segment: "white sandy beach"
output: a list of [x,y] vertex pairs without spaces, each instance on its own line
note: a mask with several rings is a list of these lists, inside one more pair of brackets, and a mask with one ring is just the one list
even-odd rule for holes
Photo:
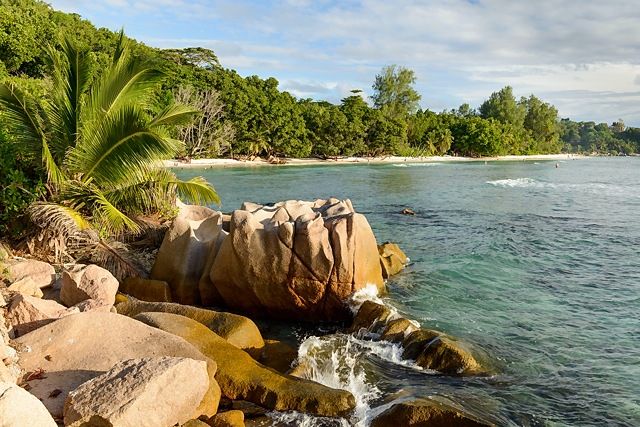
[[492,161],[554,161],[580,158],[584,156],[573,154],[553,154],[549,155],[534,155],[512,156],[484,157],[480,158],[445,156],[419,157],[405,157],[393,156],[369,158],[365,157],[339,157],[336,159],[302,158],[298,159],[294,158],[278,158],[282,163],[271,163],[262,158],[256,158],[253,160],[238,160],[225,158],[213,159],[194,159],[189,162],[178,160],[169,160],[164,162],[166,167],[181,168],[216,167],[273,166],[319,165],[322,164],[353,164],[358,163],[371,164],[420,163],[443,162]]

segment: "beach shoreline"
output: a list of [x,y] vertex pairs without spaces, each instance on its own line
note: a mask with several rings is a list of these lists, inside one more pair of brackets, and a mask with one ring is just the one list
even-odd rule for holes
[[581,158],[585,156],[573,154],[549,154],[547,155],[525,155],[519,156],[515,155],[505,156],[483,157],[478,158],[449,156],[409,157],[392,156],[380,157],[341,157],[324,159],[316,158],[276,158],[277,162],[270,162],[266,159],[260,158],[240,160],[226,158],[210,159],[194,159],[188,162],[183,160],[168,160],[164,162],[164,167],[177,168],[226,167],[284,166],[328,165],[341,164],[382,164],[415,163],[463,162],[516,161],[556,161]]

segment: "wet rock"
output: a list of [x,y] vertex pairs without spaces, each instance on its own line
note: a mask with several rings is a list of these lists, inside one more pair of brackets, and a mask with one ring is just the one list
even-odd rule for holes
[[0,382],[0,425],[3,427],[23,427],[27,426],[48,427],[57,427],[56,423],[43,404],[34,396],[27,391],[13,383],[5,382]]
[[361,329],[365,329],[371,332],[376,332],[383,329],[392,314],[391,310],[385,306],[369,300],[366,300],[360,307],[348,332],[351,333],[356,333]]
[[144,312],[161,312],[177,314],[188,317],[199,322],[238,348],[246,351],[256,359],[261,355],[265,344],[258,328],[252,320],[246,317],[226,312],[221,312],[173,303],[154,303],[133,300],[117,304],[118,313],[131,317]]
[[378,245],[378,249],[382,270],[382,274],[385,279],[392,275],[396,274],[403,270],[408,261],[407,257],[397,244],[387,242],[381,245]]
[[418,365],[426,369],[431,369],[449,375],[482,375],[490,373],[476,358],[473,353],[470,344],[456,338],[425,329],[420,329],[408,335],[402,343],[405,350],[403,354],[403,359],[414,359]]
[[387,427],[392,426],[415,427],[425,427],[429,426],[438,427],[487,427],[493,424],[478,420],[462,413],[456,409],[430,399],[416,399],[416,400],[405,402],[395,404],[376,417],[369,426],[372,427]]
[[417,330],[419,328],[406,318],[398,318],[387,323],[384,330],[379,339],[392,342],[401,342],[411,333]]
[[425,346],[441,334],[438,332],[421,328],[411,333],[402,341],[403,353],[403,359],[407,359],[416,360],[423,350]]
[[141,359],[130,359],[118,363],[107,372],[84,383],[69,393],[64,409],[65,426],[76,422],[109,425],[163,427],[170,427],[199,416],[198,407],[209,387],[209,381],[206,361],[186,358],[168,357],[157,357]]
[[180,204],[180,211],[172,223],[164,238],[151,272],[152,279],[165,281],[170,284],[172,301],[183,304],[196,305],[201,304],[200,282],[203,277],[207,285],[211,265],[219,247],[227,234],[222,228],[222,214],[206,207]]
[[216,378],[225,397],[246,400],[273,410],[291,410],[329,416],[346,416],[355,406],[355,400],[352,394],[346,391],[332,389],[314,382],[283,375],[263,366],[254,360],[246,353],[238,349],[201,324],[187,317],[166,313],[143,313],[135,317],[140,321],[182,337],[194,345],[204,354],[218,363]]
[[115,296],[118,290],[119,284],[116,278],[107,270],[96,265],[88,265],[76,264],[69,270],[64,271],[62,277],[62,286],[60,292],[60,298],[63,303],[70,307],[75,305],[85,300],[90,299],[101,301],[103,305],[112,306],[115,301]]
[[144,301],[155,302],[172,302],[171,294],[171,290],[168,283],[166,281],[145,279],[136,277],[129,277],[123,281],[120,285],[119,291],[132,296],[137,299]]
[[[207,362],[210,384],[208,392],[200,404],[200,413],[210,416],[216,413],[220,397],[220,390],[215,380],[216,364],[183,339],[172,334],[148,326],[125,316],[111,313],[89,312],[71,315],[58,320],[14,340],[17,347],[21,349],[20,362],[27,374],[43,371],[42,379],[29,381],[30,392],[40,398],[53,416],[62,416],[64,403],[69,392],[75,389],[83,383],[106,372],[119,362],[125,360],[163,356],[184,357]],[[54,398],[49,397],[55,389],[62,392]]]
[[261,364],[284,374],[290,371],[293,363],[296,359],[298,354],[297,350],[283,342],[275,340],[265,340],[265,345],[262,354],[258,360]]

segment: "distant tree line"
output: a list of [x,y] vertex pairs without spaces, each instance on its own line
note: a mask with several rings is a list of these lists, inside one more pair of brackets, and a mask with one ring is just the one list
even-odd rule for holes
[[[622,120],[610,125],[559,119],[556,108],[533,95],[516,99],[509,85],[494,93],[477,108],[464,104],[455,110],[436,112],[419,108],[420,95],[413,89],[416,79],[413,70],[394,65],[384,67],[374,80],[370,104],[357,88],[337,105],[324,101],[297,98],[279,89],[276,78],[244,77],[220,64],[214,52],[205,48],[158,49],[133,41],[130,45],[131,54],[139,61],[161,71],[165,77],[145,104],[150,117],[160,114],[173,102],[196,106],[201,112],[192,122],[173,128],[169,136],[186,142],[177,155],[185,158],[235,156],[377,156],[388,155],[411,156],[455,155],[466,156],[487,156],[568,152],[609,154],[632,154],[640,151],[640,128],[626,128]],[[37,99],[51,92],[52,82],[56,81],[54,65],[48,59],[63,51],[64,38],[71,40],[87,53],[84,66],[94,71],[86,74],[97,80],[108,70],[119,43],[119,33],[95,26],[78,15],[55,11],[46,2],[35,0],[0,0],[0,82],[9,83]],[[6,127],[0,110],[0,161],[3,166],[0,176],[0,224],[4,224],[47,191],[46,166],[19,143],[20,139]]]

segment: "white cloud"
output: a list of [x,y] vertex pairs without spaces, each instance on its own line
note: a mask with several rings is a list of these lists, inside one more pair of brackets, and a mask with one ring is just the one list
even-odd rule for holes
[[[383,65],[396,63],[414,70],[419,79],[417,88],[423,95],[423,107],[432,109],[455,108],[464,101],[476,106],[492,92],[508,84],[518,93],[532,93],[558,106],[564,116],[582,115],[585,102],[593,103],[592,111],[604,119],[619,114],[617,108],[634,116],[625,118],[628,124],[640,125],[640,113],[630,107],[626,93],[634,93],[640,83],[640,25],[640,9],[633,0],[613,0],[604,5],[599,1],[540,0],[536,2],[504,0],[451,0],[446,2],[433,0],[314,0],[233,1],[229,0],[52,0],[52,7],[79,13],[99,25],[116,29],[125,24],[129,33],[151,45],[163,47],[181,47],[199,45],[214,49],[223,66],[238,69],[240,73],[275,77],[281,81],[320,83],[324,87],[370,88],[373,78]],[[317,92],[319,98],[327,92]]]

